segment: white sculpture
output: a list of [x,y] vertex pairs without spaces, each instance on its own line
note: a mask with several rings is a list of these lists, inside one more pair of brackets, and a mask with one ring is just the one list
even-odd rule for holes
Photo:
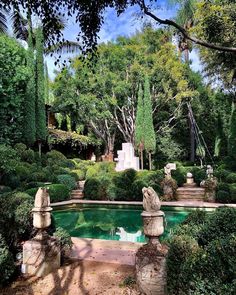
[[139,157],[135,157],[134,150],[132,143],[122,143],[122,150],[118,150],[117,152],[118,156],[119,157],[114,160],[117,161],[117,162],[115,170],[118,171],[122,171],[127,169],[132,168],[136,170],[139,170]]
[[207,171],[206,169],[207,178],[213,178],[213,171],[214,173],[213,168],[211,165],[207,165]]

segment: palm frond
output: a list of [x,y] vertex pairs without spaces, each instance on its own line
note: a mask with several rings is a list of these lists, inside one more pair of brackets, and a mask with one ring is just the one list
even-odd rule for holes
[[4,34],[6,33],[8,28],[7,26],[7,22],[6,11],[2,10],[0,10],[0,33],[4,33]]
[[78,53],[81,51],[81,47],[78,42],[72,41],[62,41],[58,43],[48,47],[44,49],[45,55],[55,53],[57,54],[70,53]]
[[16,38],[19,39],[26,41],[27,41],[28,37],[27,19],[24,18],[22,14],[18,11],[13,11],[10,15],[10,19],[12,23],[13,28],[13,32]]

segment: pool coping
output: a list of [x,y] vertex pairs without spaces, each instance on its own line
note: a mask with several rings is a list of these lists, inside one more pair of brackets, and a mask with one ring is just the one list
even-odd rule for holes
[[[229,207],[236,208],[236,204],[211,203],[202,201],[173,201],[169,202],[161,202],[161,206],[170,207],[174,207],[193,208],[191,207],[198,208],[208,208]],[[142,206],[143,202],[121,201],[106,201],[90,200],[73,199],[61,202],[51,203],[50,206],[55,207],[57,207],[69,205],[84,204],[105,205],[125,205]]]

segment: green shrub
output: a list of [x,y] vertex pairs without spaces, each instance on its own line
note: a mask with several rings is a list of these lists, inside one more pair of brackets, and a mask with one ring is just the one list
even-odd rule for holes
[[0,188],[0,194],[8,193],[12,191],[11,187],[7,186],[3,186],[1,187]]
[[42,170],[40,171],[34,172],[30,175],[28,179],[29,181],[42,182],[47,182],[48,180],[48,175]]
[[54,231],[53,236],[57,238],[59,240],[61,252],[62,258],[66,257],[68,255],[66,255],[71,249],[73,244],[69,233],[64,229],[60,227],[57,227],[55,233]]
[[221,208],[217,208],[209,217],[207,221],[202,229],[199,234],[199,243],[202,245],[206,245],[213,240],[226,237],[226,236],[231,234],[236,233],[236,209],[234,208],[223,207]]
[[35,161],[35,154],[33,150],[31,149],[26,150],[22,151],[21,156],[22,161],[24,161],[30,163],[34,163]]
[[215,170],[214,174],[217,178],[219,182],[226,182],[226,180],[228,176],[230,173],[228,170],[222,169],[220,166],[219,168]]
[[217,190],[225,191],[230,192],[230,185],[228,183],[220,182],[219,181],[217,188]]
[[49,189],[49,193],[51,202],[58,202],[63,201],[68,199],[70,195],[70,192],[67,186],[62,184],[52,184],[48,186]]
[[46,155],[48,159],[51,159],[55,161],[60,161],[67,160],[67,159],[61,152],[54,150],[51,151],[46,154]]
[[236,203],[236,184],[231,184],[230,187],[230,196],[229,203]]
[[84,195],[85,199],[98,200],[99,190],[100,183],[98,179],[90,177],[90,178],[87,179],[84,186]]
[[76,183],[75,179],[72,176],[65,174],[61,175],[58,175],[57,178],[57,182],[61,184],[63,184],[67,186],[69,190],[72,190],[76,188]]
[[183,235],[181,236],[174,236],[171,240],[169,245],[169,249],[167,259],[167,278],[168,294],[176,295],[179,294],[189,294],[189,284],[192,280],[191,279],[189,283],[189,277],[193,274],[189,268],[186,274],[186,265],[189,261],[190,257],[197,256],[200,250],[198,244],[195,239],[187,235]]
[[86,179],[93,177],[97,177],[97,176],[106,174],[107,173],[111,174],[115,172],[114,167],[115,169],[115,163],[111,162],[98,162],[100,163],[95,163],[93,166],[89,167],[86,173]]
[[[33,207],[33,198],[29,195],[25,193],[18,192],[13,194],[3,195],[0,199],[0,206],[1,210],[0,221],[0,233],[5,239],[12,253],[16,253],[20,247],[20,241],[29,239],[32,232],[32,216],[31,211]],[[11,225],[6,227],[6,223],[7,224]]]
[[142,180],[138,179],[133,182],[131,190],[132,190],[132,196],[133,196],[132,200],[135,201],[142,201],[143,199],[142,189],[143,187],[147,187],[148,185],[147,183]]
[[226,178],[226,182],[231,183],[236,183],[236,173],[229,173]]
[[17,176],[21,181],[25,181],[25,180],[29,179],[32,173],[32,168],[28,166],[28,164],[27,163],[19,162],[15,168],[15,172]]
[[115,192],[116,200],[134,200],[135,197],[132,189],[133,187],[132,186],[134,182],[136,179],[136,171],[133,169],[127,169],[127,170],[115,174],[113,178],[113,182],[115,187]]
[[200,168],[196,167],[192,167],[194,168],[190,169],[190,172],[193,174],[194,180],[199,187],[201,182],[201,181],[205,179],[206,179],[206,173],[205,169]]
[[217,190],[216,197],[216,202],[223,203],[231,203],[231,197],[229,192],[228,191],[220,190],[218,192]]
[[0,279],[0,287],[4,287],[2,286],[7,283],[13,274],[15,270],[15,268],[13,256],[10,252],[4,239],[0,233],[0,274],[1,272]]
[[21,155],[21,153],[27,149],[27,146],[25,144],[21,143],[16,143],[18,144],[15,144],[14,148],[17,152],[17,153]]
[[[236,215],[236,209],[232,208],[219,208],[214,213],[210,214],[201,213],[200,211],[192,213],[178,229],[174,231],[173,235],[169,241],[169,250],[167,258],[167,283],[169,294],[178,295],[192,294],[201,295],[213,294],[230,295],[235,295],[236,285],[235,277],[236,269]],[[198,228],[197,232],[193,233],[192,227]]]
[[45,185],[45,183],[43,182],[30,182],[25,185],[25,189],[28,189],[26,190],[33,188],[37,188],[46,186]]
[[176,170],[172,171],[172,178],[176,180],[178,186],[182,186],[186,181],[186,175],[188,171],[189,173],[189,169],[187,167],[179,166]]
[[78,169],[74,169],[76,170],[72,170],[70,174],[72,175],[76,175],[76,180],[79,181],[80,180],[84,180],[85,178],[86,173],[82,170]]
[[61,160],[60,164],[62,167],[71,169],[75,169],[76,168],[76,164],[72,161],[74,160],[67,159],[62,161]]
[[37,188],[31,188],[26,190],[25,193],[33,197],[35,197],[35,196],[37,192],[39,187],[35,187]]
[[0,144],[0,178],[5,174],[9,174],[15,171],[15,168],[19,160],[19,157],[16,151],[11,147],[4,144]]
[[84,188],[84,196],[86,199],[99,200],[106,200],[111,198],[109,188],[111,184],[111,178],[108,176],[106,175],[95,178],[90,178],[86,180]]
[[10,188],[15,189],[21,185],[21,183],[20,179],[17,175],[12,173],[13,174],[5,174],[2,178],[2,183],[7,186],[12,187]]

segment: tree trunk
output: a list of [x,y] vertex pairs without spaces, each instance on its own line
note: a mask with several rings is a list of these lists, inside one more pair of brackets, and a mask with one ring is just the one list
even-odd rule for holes
[[140,156],[141,166],[141,170],[143,170],[143,144],[140,144]]
[[190,123],[190,161],[193,162],[195,161],[195,140],[194,129],[191,122]]
[[41,151],[42,145],[41,141],[38,141],[38,147],[39,157],[41,160],[42,153],[42,149]]
[[149,153],[149,170],[152,170],[152,162],[151,153],[149,151],[148,155]]

